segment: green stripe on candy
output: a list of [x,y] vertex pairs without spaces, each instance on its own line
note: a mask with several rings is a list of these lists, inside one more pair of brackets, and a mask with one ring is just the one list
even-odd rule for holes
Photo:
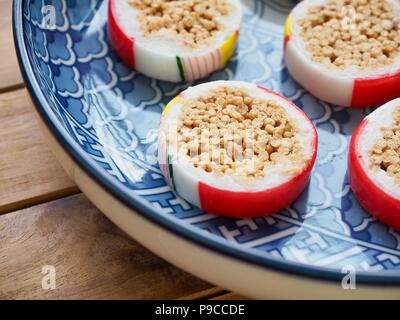
[[178,55],[176,58],[179,71],[182,83],[183,82],[185,82],[185,76],[183,66],[181,60],[181,59]]
[[167,159],[168,163],[168,167],[170,178],[172,183],[172,187],[176,190],[176,186],[174,181],[173,172],[173,168],[172,163],[173,159],[172,159],[171,155],[168,155]]

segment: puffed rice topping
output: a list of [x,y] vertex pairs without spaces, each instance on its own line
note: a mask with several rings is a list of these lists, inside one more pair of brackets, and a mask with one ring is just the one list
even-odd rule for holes
[[184,41],[185,45],[192,48],[209,43],[219,31],[223,30],[223,26],[219,23],[218,18],[229,15],[230,10],[230,6],[226,0],[127,0],[138,12],[137,18],[143,33],[148,38],[163,29],[171,31],[178,37]]
[[347,69],[352,66],[361,69],[377,69],[392,63],[400,52],[400,14],[393,4],[385,0],[328,0],[325,4],[311,6],[304,18],[299,20],[300,32],[312,60],[332,69]]
[[289,118],[285,109],[273,101],[250,97],[246,88],[232,87],[221,87],[210,90],[208,94],[197,99],[185,100],[180,117],[181,124],[178,128],[178,151],[180,156],[197,168],[201,168],[207,172],[213,172],[216,176],[229,175],[236,177],[244,177],[250,181],[264,177],[266,172],[265,167],[272,164],[287,164],[285,173],[294,175],[303,169],[307,159],[297,137],[298,130],[293,120]]
[[393,114],[394,118],[394,126],[391,128],[382,128],[383,135],[381,139],[378,140],[374,147],[371,151],[371,155],[372,165],[373,170],[383,170],[389,175],[394,177],[396,183],[400,184],[400,106],[398,106]]

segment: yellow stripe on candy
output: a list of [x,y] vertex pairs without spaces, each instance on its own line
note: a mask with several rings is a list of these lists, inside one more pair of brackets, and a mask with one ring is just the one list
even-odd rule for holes
[[285,37],[290,37],[292,34],[292,21],[293,19],[291,13],[287,18],[285,24],[285,28],[284,33]]
[[237,41],[238,37],[238,31],[235,31],[232,35],[227,38],[220,48],[222,59],[222,64],[221,66],[225,65],[229,59],[232,55],[235,48],[235,45]]
[[167,116],[171,107],[172,106],[178,103],[183,99],[182,97],[178,95],[179,96],[177,96],[170,101],[164,109],[162,113],[163,116]]

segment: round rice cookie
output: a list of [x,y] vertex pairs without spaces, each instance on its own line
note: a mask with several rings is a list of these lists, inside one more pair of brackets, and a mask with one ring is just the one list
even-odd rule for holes
[[167,182],[179,195],[192,204],[208,212],[223,216],[238,218],[261,216],[279,211],[295,200],[307,185],[317,155],[317,134],[314,126],[307,116],[291,101],[277,93],[250,83],[235,81],[215,81],[188,88],[169,103],[164,110],[160,121],[158,154],[160,167]]
[[109,36],[116,53],[131,67],[143,74],[156,79],[174,82],[184,82],[203,78],[215,71],[223,68],[233,53],[237,41],[242,15],[241,4],[239,0],[184,0],[176,1],[158,0],[154,1],[140,0],[109,0],[108,20]]

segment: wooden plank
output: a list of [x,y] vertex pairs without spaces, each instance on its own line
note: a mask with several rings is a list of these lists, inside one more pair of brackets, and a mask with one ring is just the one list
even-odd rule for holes
[[213,299],[211,298],[222,296],[228,293],[228,291],[218,287],[214,287],[201,291],[188,295],[180,297],[176,300],[196,300]]
[[25,89],[0,94],[0,200],[0,213],[6,212],[79,192],[76,186],[68,177],[49,149],[37,123],[32,105]]
[[22,78],[19,69],[14,47],[12,32],[12,0],[0,0],[0,10],[1,14],[0,25],[0,58],[0,92],[1,92],[9,88],[14,88],[22,85]]
[[241,296],[235,293],[229,293],[225,294],[222,295],[218,296],[217,296],[211,299],[212,300],[247,300],[248,298]]
[[[173,299],[207,289],[210,285],[180,270],[159,258],[128,237],[101,214],[82,194],[72,196],[0,216],[0,299]],[[42,267],[49,264],[56,268],[56,290],[46,290],[42,289]]]

